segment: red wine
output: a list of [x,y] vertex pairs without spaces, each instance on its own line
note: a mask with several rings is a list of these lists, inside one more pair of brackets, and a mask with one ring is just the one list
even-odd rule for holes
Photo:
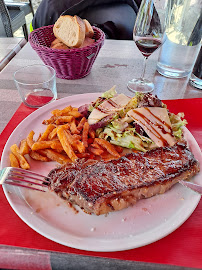
[[149,38],[144,38],[140,39],[135,41],[135,42],[138,48],[141,52],[144,55],[142,56],[148,57],[161,45],[161,41],[155,39]]

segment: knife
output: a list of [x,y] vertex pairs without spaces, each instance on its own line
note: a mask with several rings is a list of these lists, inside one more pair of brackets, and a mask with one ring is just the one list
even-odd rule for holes
[[202,195],[202,186],[194,183],[182,180],[180,180],[179,183],[188,188],[196,192],[201,195]]

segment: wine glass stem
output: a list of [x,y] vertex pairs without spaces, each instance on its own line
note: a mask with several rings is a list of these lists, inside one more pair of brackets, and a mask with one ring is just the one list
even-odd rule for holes
[[146,67],[146,64],[148,57],[144,57],[143,66],[143,68],[141,78],[142,82],[144,79],[145,71]]

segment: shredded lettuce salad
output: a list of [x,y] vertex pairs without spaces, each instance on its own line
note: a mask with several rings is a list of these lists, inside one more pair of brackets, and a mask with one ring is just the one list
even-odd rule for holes
[[[157,147],[154,141],[152,141],[140,126],[135,123],[131,117],[127,116],[127,112],[138,107],[138,106],[143,99],[145,94],[137,92],[133,98],[131,98],[127,105],[122,109],[115,114],[112,121],[104,126],[96,129],[96,134],[99,138],[103,138],[113,144],[132,149],[145,152],[153,148]],[[176,116],[174,113],[167,112],[171,123],[173,134],[177,140],[181,139],[183,135],[183,131],[182,129],[188,122],[184,119],[184,114],[179,112]],[[100,97],[89,107],[89,111],[91,111],[95,108],[99,106],[103,101],[108,99],[114,97],[117,93],[114,86]],[[166,105],[162,103],[162,107],[166,108]]]

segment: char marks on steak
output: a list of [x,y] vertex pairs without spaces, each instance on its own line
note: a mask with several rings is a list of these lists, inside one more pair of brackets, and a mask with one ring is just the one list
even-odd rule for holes
[[177,143],[171,147],[162,147],[151,150],[144,153],[140,152],[127,154],[121,158],[107,162],[91,160],[87,161],[83,159],[73,164],[69,164],[65,166],[52,170],[49,175],[51,178],[51,189],[55,191],[59,195],[74,204],[78,205],[87,213],[93,213],[97,215],[103,214],[107,214],[108,212],[120,210],[136,203],[138,199],[146,198],[163,193],[180,180],[185,180],[189,179],[199,171],[199,164],[190,151],[184,143]]

